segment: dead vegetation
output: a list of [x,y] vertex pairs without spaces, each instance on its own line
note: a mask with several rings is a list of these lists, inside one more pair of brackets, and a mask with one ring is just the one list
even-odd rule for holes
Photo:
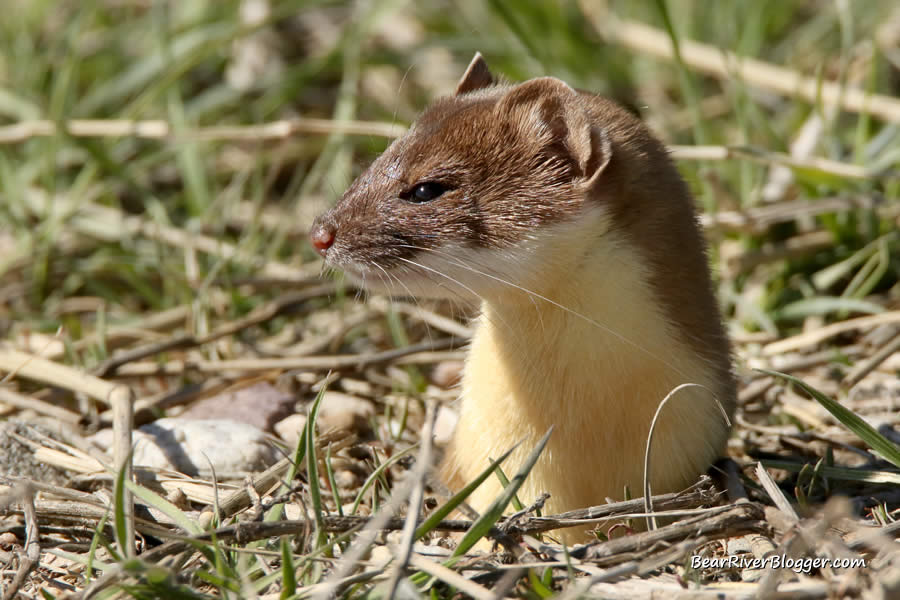
[[[900,595],[900,433],[900,267],[897,80],[900,14],[891,2],[871,2],[867,11],[812,1],[710,10],[743,33],[733,46],[696,2],[645,12],[617,2],[552,3],[512,13],[508,3],[461,3],[452,25],[439,5],[400,10],[388,2],[322,7],[246,1],[190,9],[139,2],[97,2],[83,14],[75,3],[59,2],[58,15],[39,2],[20,17],[25,35],[1,25],[4,45],[33,60],[28,67],[0,58],[0,398],[0,590],[5,598],[395,597],[515,597],[890,598]],[[514,498],[519,473],[507,472],[509,510],[463,520],[427,476],[447,426],[473,308],[369,297],[321,275],[304,240],[309,222],[431,96],[448,90],[475,47],[496,57],[512,78],[547,72],[649,107],[646,118],[669,143],[703,207],[741,378],[740,404],[726,459],[686,493],[652,498],[660,526],[645,531],[646,505],[641,498],[607,502],[563,515],[543,515],[540,498]],[[197,459],[193,473],[131,465],[134,429],[219,404],[237,421],[262,424],[278,457],[266,468],[224,473]],[[572,549],[555,544],[554,531],[564,525],[597,530],[597,543]],[[581,478],[602,467],[602,457],[586,457]],[[730,48],[759,60],[745,63],[714,48]],[[606,69],[576,58],[594,50]],[[481,537],[495,544],[489,553],[472,548]],[[543,46],[529,44],[540,28],[548,30]],[[430,40],[436,31],[452,31],[444,45]],[[108,21],[128,14],[135,21],[111,28]],[[46,55],[36,51],[42,39],[56,42]],[[473,34],[474,22],[499,41]],[[70,89],[51,74],[69,72]],[[306,417],[286,421],[284,406]]]

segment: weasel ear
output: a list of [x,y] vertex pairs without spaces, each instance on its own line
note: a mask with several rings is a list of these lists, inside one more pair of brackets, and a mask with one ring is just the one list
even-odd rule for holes
[[607,131],[599,124],[592,122],[576,91],[561,80],[549,76],[527,81],[515,87],[498,102],[495,110],[513,123],[514,127],[537,144],[546,147],[571,161],[577,166],[581,181],[588,186],[593,185],[610,161],[612,154],[612,148]]
[[592,123],[585,111],[579,110],[579,114],[570,117],[566,144],[572,156],[579,165],[582,177],[582,183],[590,189],[597,182],[612,158],[612,144],[607,130],[602,126]]
[[494,84],[494,79],[483,57],[480,52],[476,52],[465,72],[462,76],[457,85],[455,93],[458,96],[473,91],[488,87]]

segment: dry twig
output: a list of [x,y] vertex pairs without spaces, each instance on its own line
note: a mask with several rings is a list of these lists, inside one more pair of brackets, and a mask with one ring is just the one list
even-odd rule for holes
[[[857,87],[844,87],[836,83],[805,76],[793,70],[752,58],[739,56],[727,50],[690,40],[681,40],[679,46],[681,59],[688,67],[726,81],[736,78],[750,85],[792,98],[800,98],[812,104],[821,104],[826,108],[835,105],[848,112],[865,113],[893,123],[900,123],[900,99],[871,93]],[[671,40],[667,34],[656,28],[633,21],[618,19],[609,13],[603,13],[600,4],[582,0],[580,4],[582,11],[600,35],[610,42],[622,45],[640,53],[667,60],[674,60],[674,53]]]

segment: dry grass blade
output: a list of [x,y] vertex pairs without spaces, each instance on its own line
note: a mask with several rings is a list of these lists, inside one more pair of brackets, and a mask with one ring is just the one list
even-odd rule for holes
[[243,318],[227,323],[204,335],[184,334],[170,339],[139,347],[120,353],[104,362],[95,369],[95,374],[99,377],[104,377],[113,373],[122,365],[174,349],[182,349],[209,343],[270,320],[285,312],[293,309],[302,303],[318,297],[333,294],[335,290],[335,284],[326,283],[314,286],[303,291],[286,294],[256,309]]
[[496,596],[489,590],[475,583],[448,567],[418,555],[412,554],[409,559],[411,566],[456,588],[462,593],[470,597],[480,600],[494,600]]
[[674,388],[661,400],[654,413],[647,436],[644,458],[643,484],[644,498],[644,510],[647,515],[648,529],[655,529],[657,525],[656,518],[653,514],[652,492],[649,480],[649,475],[651,467],[651,453],[653,436],[658,419],[667,403],[683,389],[692,388],[702,389],[708,393],[711,400],[715,402],[725,422],[730,427],[731,423],[727,412],[718,399],[709,388],[700,384],[690,383],[683,383]]
[[777,507],[785,516],[791,522],[799,522],[799,517],[793,507],[765,469],[761,463],[757,463],[756,472],[759,481]]
[[393,597],[397,590],[398,585],[411,558],[416,537],[416,532],[421,512],[427,474],[432,466],[432,443],[434,423],[436,416],[436,408],[434,402],[428,402],[421,438],[421,447],[416,466],[411,475],[413,479],[413,488],[410,494],[408,506],[408,512],[403,530],[403,535],[399,548],[395,549],[394,568],[387,586],[388,597]]
[[888,219],[900,213],[900,208],[893,204],[881,201],[877,196],[859,195],[861,196],[839,196],[827,198],[792,200],[787,200],[768,205],[756,206],[737,211],[720,211],[714,214],[705,213],[700,216],[700,221],[705,228],[717,228],[763,234],[771,227],[779,224],[811,219],[817,216],[832,213],[848,213],[860,208],[875,211]]
[[891,356],[900,351],[900,328],[894,336],[894,337],[877,350],[871,357],[860,361],[847,374],[842,381],[842,386],[846,389],[852,388]]
[[[318,268],[299,268],[273,260],[267,260],[263,257],[243,250],[237,246],[216,238],[161,224],[139,216],[130,216],[117,209],[90,203],[80,203],[69,223],[79,233],[107,242],[124,242],[136,236],[140,236],[173,247],[185,250],[202,252],[226,261],[231,261],[251,267],[261,275],[271,279],[295,284],[318,282]],[[30,190],[27,200],[32,212],[41,217],[47,217],[52,200],[38,190]]]
[[844,178],[869,180],[881,177],[897,179],[900,175],[900,171],[892,171],[880,172],[872,171],[865,167],[822,158],[813,157],[802,159],[786,154],[748,147],[708,146],[671,146],[670,150],[674,159],[679,160],[696,160],[711,161],[741,159],[767,164],[773,164],[798,169],[803,169],[815,171]]
[[[230,371],[239,371],[250,372],[287,370],[328,371],[353,370],[386,363],[404,364],[422,359],[426,362],[435,362],[438,357],[430,355],[433,351],[456,346],[455,339],[438,339],[433,341],[427,341],[402,348],[372,353],[283,358],[238,359],[213,361],[207,360],[196,360],[190,361],[172,360],[165,363],[126,363],[116,368],[115,374],[120,377],[130,377],[156,375],[179,375],[192,371],[203,373],[218,374]],[[155,345],[151,348],[142,349],[141,353],[159,348]]]
[[[228,496],[219,504],[217,508],[205,511],[200,515],[199,522],[201,528],[205,529],[209,527],[215,517],[221,520],[226,519],[251,505],[252,499],[245,488],[240,488]],[[253,487],[257,494],[265,494],[281,483],[283,477],[291,467],[291,460],[284,458],[253,479]],[[297,465],[298,470],[303,465]]]
[[[174,3],[159,11],[153,2],[15,2],[0,31],[0,118],[0,563],[0,597],[244,597],[507,597],[862,598],[888,597],[896,582],[900,471],[880,458],[898,458],[898,258],[900,254],[900,110],[895,73],[900,64],[900,8],[895,0],[840,1],[724,2],[454,2],[385,0],[299,3],[274,0]],[[310,225],[433,99],[451,92],[475,49],[513,81],[545,74],[632,106],[666,144],[697,201],[737,364],[738,398],[726,459],[690,490],[635,499],[589,498],[590,506],[558,514],[502,511],[479,523],[480,533],[504,546],[447,559],[474,519],[451,518],[479,479],[447,501],[422,479],[431,435],[434,455],[453,430],[466,347],[478,324],[473,302],[373,296],[324,271],[307,239]],[[130,429],[214,414],[257,428],[265,461],[222,465],[206,450],[216,476],[186,476],[167,467],[127,466]],[[692,566],[693,558],[768,559],[774,553],[806,560],[866,557],[866,565],[802,571]],[[552,544],[565,527],[612,537],[587,547]],[[573,479],[609,467],[610,457],[585,454],[583,464],[559,466]],[[786,371],[825,399],[807,400],[801,385],[743,369]],[[622,534],[621,522],[663,518],[656,530]],[[250,450],[219,436],[226,459]],[[303,461],[276,460],[298,444],[303,430]],[[317,419],[310,409],[330,370]],[[544,254],[534,252],[519,265],[530,272]],[[832,510],[835,495],[849,499],[843,512]],[[400,271],[386,270],[385,277],[401,289]],[[24,481],[33,489],[32,505],[20,494]],[[533,364],[533,378],[553,365]],[[670,457],[651,456],[656,471]],[[617,435],[601,426],[590,435]]]
[[[845,111],[869,114],[894,123],[900,123],[900,99],[893,97],[869,93],[863,89],[842,86],[836,83],[805,76],[792,70],[748,57],[743,57],[717,47],[689,40],[680,40],[680,57],[688,67],[727,81],[737,78],[747,84],[790,97],[800,98],[812,104],[822,103],[825,107],[838,106]],[[671,41],[667,34],[656,28],[633,21],[611,18],[602,19],[598,7],[582,0],[580,4],[584,14],[602,36],[611,42],[620,44],[640,53],[668,60],[675,58]]]
[[121,482],[122,489],[118,492],[119,499],[117,503],[116,510],[121,512],[124,529],[120,542],[127,557],[133,557],[135,552],[134,501],[132,495],[125,482],[133,482],[132,463],[131,459],[133,451],[132,440],[132,432],[134,427],[133,410],[133,396],[129,388],[120,385],[116,387],[110,395],[109,401],[113,411],[114,458],[118,475],[116,480]]
[[735,535],[767,531],[762,507],[752,503],[741,503],[720,507],[709,514],[688,518],[652,531],[643,532],[583,547],[572,552],[573,556],[591,561],[605,567],[622,563],[641,553],[653,548],[660,543],[666,544],[689,539],[696,540],[698,545],[708,540],[725,538]]
[[0,371],[8,372],[7,378],[14,376],[34,380],[68,390],[83,393],[97,400],[110,404],[113,393],[121,393],[122,386],[118,384],[109,382],[61,364],[5,347],[0,346]]
[[900,323],[900,311],[893,311],[875,315],[844,320],[821,327],[814,330],[776,341],[764,346],[762,350],[764,355],[772,356],[813,346],[840,334],[860,329],[867,329],[886,324]]
[[71,425],[77,424],[81,420],[81,416],[74,412],[36,398],[17,393],[4,387],[0,387],[0,401],[15,407],[23,409],[30,409],[58,420]]
[[25,121],[10,125],[0,126],[0,144],[12,144],[21,143],[37,137],[45,137],[59,135],[61,129],[66,135],[74,137],[129,137],[164,140],[175,143],[184,143],[190,141],[242,141],[279,140],[303,134],[322,135],[339,134],[364,136],[399,137],[405,130],[404,126],[394,123],[351,121],[336,121],[325,119],[295,118],[257,125],[243,126],[218,126],[189,129],[180,128],[176,133],[169,122],[158,120],[137,121],[120,119],[101,120],[97,119],[74,119],[59,124],[46,120]]
[[[314,595],[318,598],[326,598],[336,590],[339,582],[350,574],[357,566],[359,561],[372,544],[379,530],[383,528],[398,510],[401,503],[412,497],[417,486],[423,485],[423,478],[430,463],[430,442],[422,446],[417,460],[420,461],[421,477],[417,479],[407,480],[403,485],[394,489],[388,501],[381,509],[361,530],[353,547],[343,555],[337,566],[329,576],[321,590]],[[432,424],[426,420],[425,427],[430,432]],[[404,527],[408,526],[408,521],[404,521]],[[411,530],[415,531],[414,520]],[[409,535],[409,540],[414,539],[413,535]]]

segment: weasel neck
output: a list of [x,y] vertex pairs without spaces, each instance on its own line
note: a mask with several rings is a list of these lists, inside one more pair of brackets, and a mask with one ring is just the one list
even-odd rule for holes
[[[669,392],[681,383],[698,383],[719,394],[718,372],[687,346],[673,323],[669,322],[649,282],[649,269],[637,250],[610,232],[584,254],[567,254],[578,258],[565,267],[556,263],[551,272],[533,274],[534,295],[518,290],[485,300],[463,379],[464,403],[477,402],[481,417],[513,421],[528,429],[518,432],[527,437],[542,435],[551,424],[571,430],[557,435],[580,439],[605,422],[632,424],[629,433],[643,440],[657,406]],[[687,395],[703,397],[699,411],[721,418],[707,391],[695,390]]]
[[[551,426],[555,427],[548,446],[520,492],[530,500],[551,489],[550,510],[561,511],[597,504],[607,497],[620,498],[626,487],[638,495],[642,479],[642,456],[655,411],[666,395],[681,383],[698,383],[719,394],[716,370],[685,345],[667,320],[646,280],[646,270],[638,252],[626,244],[605,244],[575,267],[563,272],[568,282],[556,292],[542,288],[540,297],[486,300],[463,374],[462,405],[452,453],[444,465],[445,479],[460,484],[470,481],[493,459],[521,441],[511,459],[510,470],[518,467],[539,439]],[[651,468],[651,479],[657,491],[682,489],[717,456],[728,434],[721,413],[706,390],[688,388],[667,404],[653,437],[658,458]],[[481,510],[498,494],[497,486],[482,486],[470,500]],[[573,474],[583,460],[604,465],[584,480]],[[687,443],[696,451],[678,452]]]
[[[464,371],[460,419],[443,475],[457,486],[472,480],[490,461],[521,441],[510,460],[510,470],[518,467],[543,434],[554,427],[549,444],[519,493],[533,500],[543,491],[553,490],[548,510],[561,511],[597,504],[605,498],[621,498],[626,487],[638,495],[642,480],[642,456],[655,411],[667,394],[681,383],[698,383],[720,394],[717,370],[683,343],[661,309],[646,278],[647,270],[637,251],[626,244],[604,244],[594,252],[584,256],[579,267],[563,271],[567,283],[554,291],[541,288],[541,297],[486,299]],[[728,434],[720,412],[707,391],[689,387],[666,405],[652,439],[657,459],[651,466],[651,479],[655,491],[675,491],[683,488],[717,456]],[[499,492],[498,484],[480,487],[469,500],[476,509],[484,509]],[[586,479],[574,474],[582,462],[603,464]],[[681,453],[686,443],[693,451]]]
[[490,346],[493,368],[511,371],[509,381],[523,382],[513,396],[526,402],[533,400],[553,410],[575,398],[597,397],[602,391],[634,381],[636,374],[654,372],[674,386],[696,373],[677,362],[687,352],[663,313],[650,285],[645,265],[635,248],[609,234],[582,254],[567,254],[578,258],[566,266],[557,261],[547,261],[552,267],[531,276],[528,291],[514,290],[484,301],[481,320],[472,354],[480,354],[479,345]]

